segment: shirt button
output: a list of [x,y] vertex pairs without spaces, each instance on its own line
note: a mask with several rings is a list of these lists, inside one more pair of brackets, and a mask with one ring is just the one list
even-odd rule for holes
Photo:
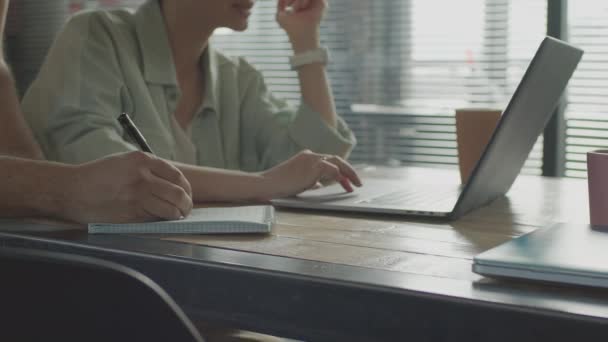
[[168,93],[168,97],[169,101],[174,102],[178,101],[177,100],[177,93],[174,91],[169,91]]

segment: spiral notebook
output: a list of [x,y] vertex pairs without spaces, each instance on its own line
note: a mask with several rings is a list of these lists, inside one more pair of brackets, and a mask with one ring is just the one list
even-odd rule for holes
[[229,234],[252,233],[269,233],[274,222],[274,208],[269,205],[259,205],[257,206],[227,207],[220,207],[202,208],[194,209],[188,217],[182,220],[141,223],[116,224],[100,223],[92,223],[88,225],[88,232],[92,234]]

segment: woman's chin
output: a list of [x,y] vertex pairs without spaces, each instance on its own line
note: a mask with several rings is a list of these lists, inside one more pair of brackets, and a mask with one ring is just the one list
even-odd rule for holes
[[224,26],[234,31],[240,32],[245,31],[248,27],[248,22],[243,22],[241,23],[236,23],[229,25]]

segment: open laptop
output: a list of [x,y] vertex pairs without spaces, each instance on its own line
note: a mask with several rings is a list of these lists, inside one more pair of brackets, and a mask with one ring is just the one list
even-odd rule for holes
[[509,189],[519,173],[535,143],[552,115],[568,82],[583,54],[582,50],[550,37],[546,37],[542,42],[501,117],[494,132],[466,184],[438,184],[438,180],[430,179],[428,185],[406,179],[363,179],[364,186],[353,193],[346,193],[336,184],[319,189],[307,191],[297,196],[274,200],[273,204],[277,206],[299,208],[397,214],[439,217],[454,219],[484,205],[505,194]]

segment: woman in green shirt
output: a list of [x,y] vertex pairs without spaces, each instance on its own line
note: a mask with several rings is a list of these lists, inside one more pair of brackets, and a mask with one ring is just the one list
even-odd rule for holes
[[[74,16],[58,36],[38,76],[24,98],[23,106],[26,116],[48,158],[71,163],[80,163],[118,152],[136,150],[115,118],[122,112],[129,113],[158,156],[173,161],[189,180],[196,200],[225,200],[246,196],[240,182],[220,183],[209,180],[209,172],[220,179],[229,173],[214,168],[259,172],[265,170],[283,183],[264,184],[269,190],[255,192],[256,196],[268,198],[295,193],[315,184],[321,178],[357,179],[351,167],[343,159],[354,146],[354,135],[337,115],[325,70],[324,55],[319,43],[319,25],[327,6],[326,0],[277,0],[277,20],[292,42],[303,99],[298,108],[293,108],[269,92],[260,73],[243,59],[227,57],[209,46],[209,39],[215,28],[226,27],[239,31],[245,30],[254,0],[149,0],[134,13],[124,10],[87,12]],[[247,177],[259,177],[258,172]]]

